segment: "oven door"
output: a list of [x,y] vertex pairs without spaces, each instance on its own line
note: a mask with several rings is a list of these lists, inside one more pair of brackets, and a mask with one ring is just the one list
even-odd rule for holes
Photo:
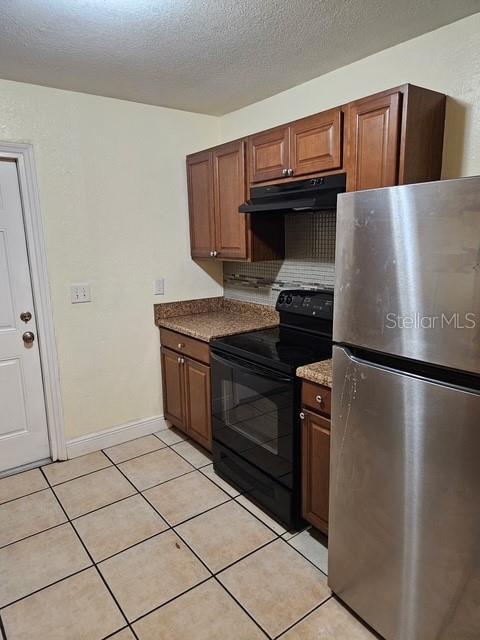
[[295,386],[293,377],[270,370],[254,363],[213,351],[211,360],[212,382],[212,406],[213,436],[214,440],[226,447],[268,475],[290,488],[292,484],[294,442]]

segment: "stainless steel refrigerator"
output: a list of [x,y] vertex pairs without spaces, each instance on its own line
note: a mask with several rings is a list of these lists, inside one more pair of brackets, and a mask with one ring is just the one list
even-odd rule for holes
[[338,197],[333,375],[332,441],[329,540],[329,584],[334,593],[387,640],[478,640],[480,636],[480,177],[453,180],[343,194]]

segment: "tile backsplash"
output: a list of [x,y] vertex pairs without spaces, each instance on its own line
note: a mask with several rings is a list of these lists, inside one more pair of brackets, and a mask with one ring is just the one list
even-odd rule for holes
[[249,263],[223,262],[224,297],[250,302],[274,305],[279,291],[288,288],[312,288],[333,287],[335,278],[335,239],[336,211],[331,211],[296,214],[287,214],[285,222],[286,246],[284,260]]

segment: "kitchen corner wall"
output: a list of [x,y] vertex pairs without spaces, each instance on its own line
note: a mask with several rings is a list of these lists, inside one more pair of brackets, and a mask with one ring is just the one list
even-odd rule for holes
[[223,274],[225,296],[244,301],[270,305],[274,305],[279,291],[288,288],[330,288],[334,286],[335,236],[336,211],[325,211],[324,212],[289,214],[285,216],[285,237],[286,243],[284,260],[248,263],[225,262]]
[[[60,375],[67,440],[140,419],[162,414],[160,358],[158,329],[153,325],[153,306],[155,302],[222,295],[221,264],[209,262],[199,265],[190,258],[185,162],[185,154],[216,144],[219,136],[219,118],[118,100],[0,80],[0,140],[32,143],[38,171],[40,198],[46,238],[48,266],[59,357]],[[70,283],[89,282],[92,288],[92,303],[70,304]],[[165,277],[165,296],[153,296],[153,280],[159,277]]]

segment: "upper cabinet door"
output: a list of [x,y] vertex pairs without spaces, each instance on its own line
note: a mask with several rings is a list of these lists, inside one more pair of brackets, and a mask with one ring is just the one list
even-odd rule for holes
[[401,117],[402,96],[400,92],[395,92],[390,94],[374,96],[351,103],[348,110],[348,156],[349,160],[348,183],[348,191],[369,189],[396,185],[398,180],[399,148],[399,136]]
[[261,133],[249,137],[248,142],[249,174],[249,178],[250,182],[261,182],[284,177],[290,166],[289,161],[290,157],[289,142],[290,126],[280,127]]
[[214,247],[214,205],[212,171],[212,157],[210,152],[206,151],[187,157],[187,172],[191,245],[191,255],[195,258],[211,257]]
[[238,141],[218,147],[213,152],[214,211],[215,209],[215,245],[218,259],[247,259],[247,216],[239,213],[238,208],[246,199],[245,162],[245,145],[243,141]]
[[291,128],[291,167],[295,176],[333,170],[341,168],[342,164],[342,123],[343,114],[341,109],[333,109],[314,116],[305,118],[294,123]]

